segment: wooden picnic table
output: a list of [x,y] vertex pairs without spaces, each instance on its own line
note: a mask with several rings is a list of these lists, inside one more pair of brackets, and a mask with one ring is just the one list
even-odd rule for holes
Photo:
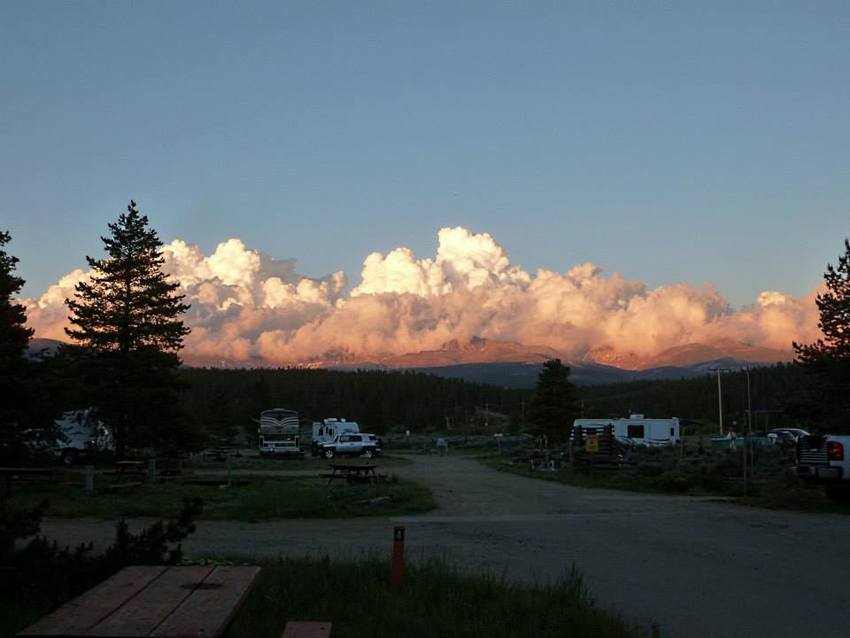
[[179,567],[157,566],[130,566],[85,593],[64,605],[18,634],[18,638],[59,637],[117,637],[138,638],[152,636],[164,638],[214,638],[222,635],[254,582],[261,568],[250,566],[191,566]]
[[347,483],[369,483],[373,482],[377,483],[383,476],[376,473],[377,466],[374,464],[329,464],[332,471],[330,474],[321,475],[328,478],[328,486],[335,480],[343,480]]
[[57,474],[55,468],[51,467],[0,467],[0,475],[4,480],[5,491],[10,494],[12,482],[15,481],[38,482],[55,482]]

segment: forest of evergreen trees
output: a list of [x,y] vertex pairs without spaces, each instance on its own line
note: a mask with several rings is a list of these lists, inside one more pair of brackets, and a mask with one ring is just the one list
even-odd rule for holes
[[493,411],[508,414],[520,408],[531,392],[525,390],[507,389],[412,372],[355,371],[349,372],[320,369],[214,369],[184,368],[180,375],[189,384],[184,396],[186,411],[201,428],[211,433],[227,436],[240,426],[250,427],[262,410],[279,407],[297,410],[302,418],[310,421],[330,417],[344,418],[357,421],[371,432],[382,433],[395,426],[417,430],[446,427],[447,418],[456,429],[474,429],[477,409],[486,407]]
[[[653,417],[675,416],[685,420],[716,424],[718,420],[718,391],[716,374],[676,380],[658,380],[580,387],[584,415],[588,417],[607,416],[622,416],[632,413],[640,413]],[[801,388],[805,385],[804,370],[793,364],[780,364],[775,366],[752,368],[750,372],[750,388],[754,429],[810,422],[801,401]],[[739,431],[745,428],[747,417],[747,377],[744,371],[721,373],[724,423],[729,426],[736,420]]]
[[[214,369],[184,368],[180,374],[189,384],[184,396],[186,410],[198,426],[210,434],[231,436],[239,426],[251,429],[261,410],[277,407],[295,409],[306,421],[335,416],[355,420],[371,431],[383,433],[394,426],[417,430],[445,428],[448,418],[456,430],[471,430],[481,426],[483,408],[509,416],[513,428],[532,428],[529,407],[534,391],[530,389],[509,389],[412,372],[357,371],[353,372],[303,369]],[[717,421],[718,401],[716,376],[707,375],[700,378],[646,381],[576,388],[584,416],[627,416],[631,411],[657,417],[677,416],[685,420],[709,424]],[[756,368],[750,370],[754,427],[775,426],[806,421],[795,402],[802,372],[797,366],[787,364],[770,367]],[[722,374],[724,417],[727,426],[736,420],[741,430],[746,422],[746,374],[742,371]]]

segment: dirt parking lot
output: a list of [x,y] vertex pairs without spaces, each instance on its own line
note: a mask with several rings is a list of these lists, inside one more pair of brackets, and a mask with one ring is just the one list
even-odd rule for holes
[[[760,510],[706,499],[585,489],[497,472],[466,457],[412,457],[413,463],[393,469],[398,475],[428,484],[434,491],[440,507],[431,513],[407,517],[334,520],[295,520],[260,523],[203,521],[184,547],[189,555],[240,555],[246,558],[325,553],[350,557],[366,552],[389,553],[393,524],[408,526],[408,556],[441,555],[465,567],[486,567],[519,579],[540,580],[559,577],[575,562],[600,600],[642,623],[659,622],[663,635],[696,637],[813,636],[828,638],[850,635],[850,592],[847,588],[850,560],[845,544],[850,535],[850,517],[830,514],[806,514]],[[110,542],[114,528],[109,521],[53,519],[44,523],[43,532],[62,542]]]

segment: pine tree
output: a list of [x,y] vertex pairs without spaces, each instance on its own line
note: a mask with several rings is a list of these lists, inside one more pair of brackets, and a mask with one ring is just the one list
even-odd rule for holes
[[550,441],[554,439],[564,439],[568,436],[573,420],[579,415],[576,406],[576,388],[569,380],[570,368],[562,363],[560,359],[553,359],[545,362],[539,376],[529,410],[531,420],[536,426],[538,433],[547,435]]
[[15,275],[16,264],[19,260],[2,249],[11,239],[10,233],[0,231],[0,424],[3,447],[8,447],[16,440],[20,430],[29,425],[28,413],[26,380],[28,369],[26,353],[33,330],[26,326],[26,315],[24,306],[13,299],[18,294],[24,283],[23,279]]
[[109,224],[110,236],[102,238],[107,256],[102,259],[86,257],[92,272],[90,280],[77,284],[75,298],[67,300],[72,326],[65,331],[77,344],[81,370],[93,391],[92,401],[101,419],[113,428],[118,456],[123,456],[128,444],[146,447],[185,444],[181,439],[186,433],[177,395],[181,385],[176,375],[183,338],[189,331],[180,317],[188,308],[177,291],[179,284],[169,281],[163,270],[162,242],[132,200],[126,213],[121,215],[116,223]]
[[803,398],[801,402],[810,417],[826,427],[850,430],[850,240],[845,240],[845,253],[838,258],[838,267],[828,264],[824,278],[827,291],[817,296],[816,301],[820,316],[819,327],[825,336],[812,344],[793,344],[797,356],[796,363],[804,369],[809,382],[803,390]]

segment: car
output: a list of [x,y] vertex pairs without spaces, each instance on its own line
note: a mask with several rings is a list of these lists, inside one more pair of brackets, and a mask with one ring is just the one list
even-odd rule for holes
[[374,435],[362,433],[348,433],[339,435],[329,442],[323,442],[318,444],[316,449],[319,455],[327,459],[331,459],[338,456],[362,456],[366,458],[372,458],[380,453],[380,439]]
[[775,428],[768,431],[767,434],[768,438],[775,438],[770,435],[775,435],[776,442],[781,445],[795,445],[802,437],[809,436],[809,432],[799,428]]

